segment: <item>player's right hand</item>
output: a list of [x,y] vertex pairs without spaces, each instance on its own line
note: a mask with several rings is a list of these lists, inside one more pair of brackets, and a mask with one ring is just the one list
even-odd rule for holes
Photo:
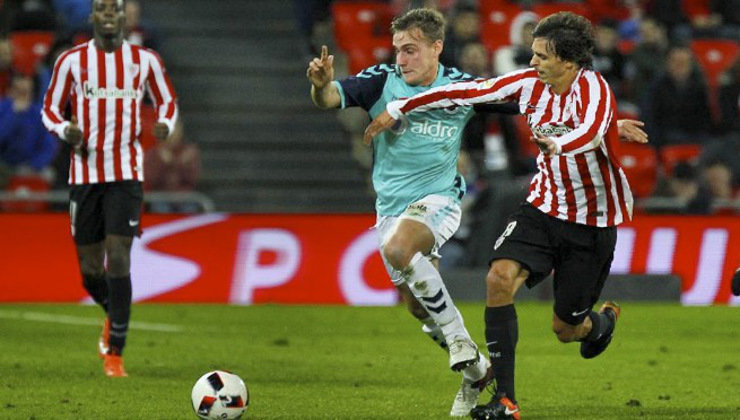
[[334,73],[333,64],[334,56],[328,54],[328,47],[323,44],[321,51],[321,58],[315,58],[310,62],[306,73],[309,80],[318,90],[324,87],[332,81],[334,77]]
[[69,143],[74,147],[79,146],[82,142],[82,138],[83,134],[77,124],[77,120],[75,116],[72,116],[69,125],[65,129],[65,140]]
[[387,110],[385,110],[380,114],[369,124],[364,133],[363,139],[363,143],[367,146],[371,144],[374,137],[383,132],[391,128],[397,121],[389,114]]

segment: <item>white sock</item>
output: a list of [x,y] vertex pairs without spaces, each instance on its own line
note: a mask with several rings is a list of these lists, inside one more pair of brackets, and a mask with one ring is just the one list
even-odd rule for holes
[[462,372],[464,379],[470,382],[476,382],[482,379],[486,375],[487,371],[486,356],[479,352],[478,355],[478,362],[474,364],[463,369]]
[[440,274],[431,262],[420,253],[416,253],[412,259],[409,265],[402,273],[411,291],[418,300],[427,310],[430,316],[441,329],[447,343],[452,342],[454,338],[459,337],[470,339],[470,335],[465,328],[462,317],[455,306],[445,286]]
[[448,347],[441,329],[434,321],[431,316],[420,320],[422,323],[422,331],[433,340],[436,344],[440,346],[443,350],[448,351]]

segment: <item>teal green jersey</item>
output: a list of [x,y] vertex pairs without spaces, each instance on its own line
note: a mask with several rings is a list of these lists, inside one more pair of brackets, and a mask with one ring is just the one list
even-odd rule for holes
[[[436,194],[461,199],[465,190],[463,178],[457,174],[457,160],[464,127],[474,112],[472,107],[454,107],[410,114],[391,131],[386,131],[373,140],[374,158],[372,177],[374,187],[377,194],[376,208],[377,214],[393,216],[401,214],[408,205],[430,194]],[[387,103],[396,99],[409,97],[432,88],[453,82],[473,80],[472,76],[439,64],[436,80],[429,86],[412,86],[407,84],[395,66],[377,65],[366,69],[356,75],[334,82],[339,89],[342,107],[359,106],[366,110],[372,119],[384,111]]]

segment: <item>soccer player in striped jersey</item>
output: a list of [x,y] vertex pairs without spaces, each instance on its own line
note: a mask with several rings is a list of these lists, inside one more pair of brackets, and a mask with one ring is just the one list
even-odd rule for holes
[[[580,353],[585,358],[592,358],[603,352],[611,341],[620,309],[614,302],[606,302],[597,313],[591,309],[597,301],[610,269],[616,242],[616,225],[631,218],[633,199],[627,180],[613,154],[613,147],[619,136],[614,95],[601,75],[592,70],[593,29],[587,18],[562,11],[540,21],[534,31],[532,68],[513,72],[488,80],[456,83],[429,90],[414,97],[391,102],[366,130],[365,142],[394,125],[396,120],[443,108],[516,100],[521,114],[525,114],[541,152],[537,158],[538,172],[532,180],[527,198],[496,242],[487,279],[486,338],[498,390],[489,404],[476,407],[470,412],[473,418],[520,418],[514,390],[514,354],[519,331],[513,296],[524,283],[531,288],[554,271],[554,309],[552,329],[561,342],[581,341]],[[648,139],[641,135],[631,139],[644,142]]]
[[[106,318],[98,349],[104,365],[104,373],[110,377],[127,376],[122,359],[129,324],[131,299],[130,254],[133,237],[140,235],[140,215],[143,202],[143,153],[139,140],[141,128],[140,109],[144,93],[148,90],[157,108],[158,119],[154,127],[154,136],[163,141],[172,130],[178,114],[175,94],[161,59],[155,52],[129,43],[123,37],[125,20],[124,0],[93,0],[90,20],[93,26],[93,40],[64,51],[56,61],[52,78],[44,99],[42,119],[48,130],[72,145],[70,164],[70,220],[84,286],[91,296],[106,311]],[[67,104],[71,105],[71,115],[68,121],[64,115]]]

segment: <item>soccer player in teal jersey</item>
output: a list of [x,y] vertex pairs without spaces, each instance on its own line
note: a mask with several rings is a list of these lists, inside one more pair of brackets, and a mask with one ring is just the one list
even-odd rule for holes
[[[381,254],[392,281],[399,291],[410,312],[423,323],[422,330],[448,351],[450,368],[463,373],[463,382],[453,404],[450,415],[465,416],[475,404],[488,375],[489,362],[478,350],[465,327],[462,317],[453,302],[437,269],[438,248],[455,233],[460,223],[460,201],[466,188],[463,179],[457,172],[456,167],[463,128],[474,112],[473,107],[458,107],[424,114],[375,140],[374,148],[373,185],[377,194],[376,211]],[[441,65],[439,59],[443,44],[445,21],[439,12],[429,9],[413,9],[393,21],[392,28],[396,59],[396,65],[377,65],[364,70],[357,75],[337,81],[333,81],[333,58],[323,46],[321,56],[310,63],[306,74],[312,85],[311,95],[315,104],[321,108],[361,106],[373,117],[384,111],[388,102],[456,81],[473,80],[472,76]]]

